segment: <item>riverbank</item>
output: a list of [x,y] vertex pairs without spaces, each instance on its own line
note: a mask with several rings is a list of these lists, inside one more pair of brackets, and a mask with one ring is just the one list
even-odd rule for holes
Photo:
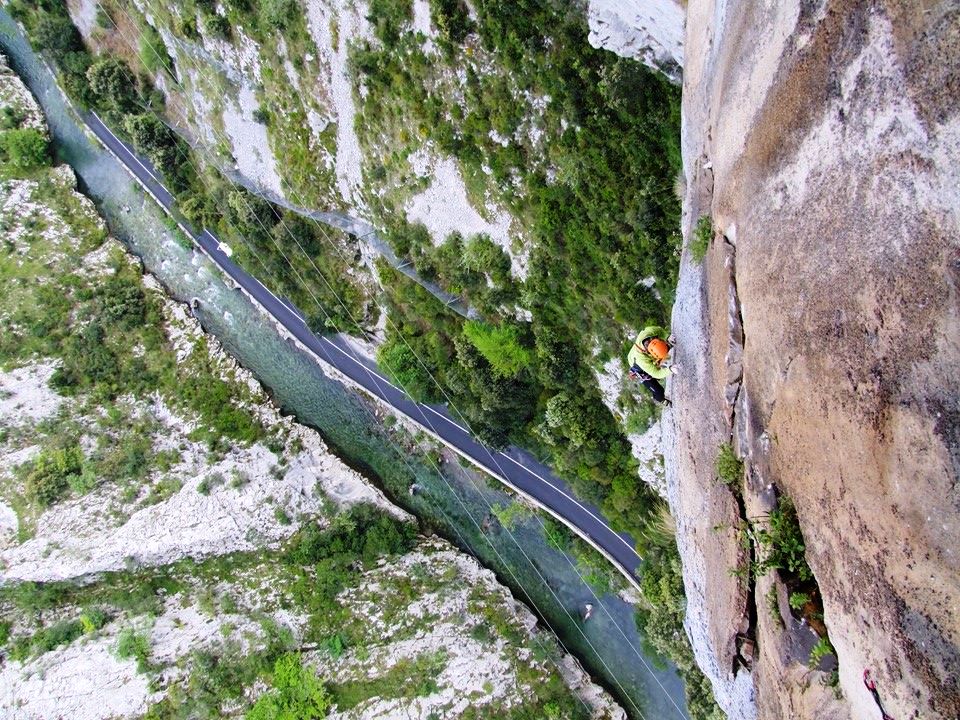
[[0,625],[5,663],[0,674],[0,704],[37,718],[65,713],[84,720],[181,713],[237,716],[261,701],[275,663],[293,663],[306,679],[320,677],[316,698],[339,719],[375,716],[460,717],[472,711],[508,716],[560,708],[569,716],[619,720],[626,715],[485,568],[441,539],[417,535],[412,517],[387,501],[379,490],[333,455],[317,433],[282,415],[257,381],[205,333],[185,305],[172,301],[122,245],[109,237],[90,200],[76,192],[69,167],[46,168],[41,164],[0,182],[3,209],[0,315],[10,330],[3,343],[3,362],[18,369],[1,373],[0,500],[10,522],[0,544]]
[[[150,204],[127,189],[130,185],[122,171],[91,151],[82,132],[68,123],[69,113],[54,112],[54,133],[91,192],[108,212],[112,225],[179,298],[200,297],[202,321],[246,367],[252,368],[287,410],[322,430],[323,435],[359,466],[378,475],[391,495],[476,553],[527,598],[588,664],[613,687],[651,713],[659,706],[665,717],[678,711],[666,701],[660,684],[678,690],[669,673],[649,674],[637,652],[641,642],[633,625],[632,608],[613,596],[598,598],[595,620],[583,627],[574,619],[586,598],[596,596],[577,576],[576,563],[547,545],[541,527],[534,519],[523,522],[511,533],[484,534],[479,528],[492,503],[508,505],[510,501],[501,491],[484,487],[474,477],[451,474],[441,478],[434,469],[418,464],[397,448],[371,418],[364,403],[324,377],[315,364],[283,343],[242,298],[222,285],[208,264],[184,251],[166,231]],[[51,85],[41,85],[37,93],[56,105],[60,96]],[[410,499],[406,491],[414,481],[426,490]],[[551,582],[547,585],[534,571],[530,559]]]

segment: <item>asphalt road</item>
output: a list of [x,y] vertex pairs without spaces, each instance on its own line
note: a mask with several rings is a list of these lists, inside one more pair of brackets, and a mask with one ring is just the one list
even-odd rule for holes
[[475,440],[468,430],[451,416],[446,407],[417,403],[386,379],[372,361],[357,354],[343,338],[313,335],[296,309],[276,296],[259,281],[233,262],[220,247],[219,240],[206,229],[196,234],[175,210],[175,200],[146,161],[141,159],[109,130],[95,114],[86,114],[84,119],[90,128],[164,208],[174,216],[197,244],[231,279],[257,301],[275,320],[308,349],[368,391],[408,417],[502,481],[531,497],[576,530],[604,553],[631,581],[636,582],[636,571],[641,559],[634,549],[634,542],[628,535],[615,532],[597,508],[576,498],[565,482],[524,450],[514,447],[502,452],[493,451]]

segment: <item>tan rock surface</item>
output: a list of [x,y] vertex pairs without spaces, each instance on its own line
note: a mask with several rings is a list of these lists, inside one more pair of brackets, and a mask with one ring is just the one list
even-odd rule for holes
[[[689,5],[684,107],[684,148],[690,194],[685,205],[687,227],[707,212],[736,247],[736,280],[744,325],[743,386],[734,422],[748,463],[747,514],[763,511],[770,482],[795,500],[809,559],[824,596],[826,621],[839,657],[842,705],[805,670],[804,658],[769,617],[762,581],[756,594],[759,648],[753,676],[758,717],[880,717],[860,678],[869,667],[892,717],[960,718],[960,561],[958,400],[960,393],[960,7],[954,2],[784,2],[768,8],[693,1]],[[724,244],[715,242],[701,268],[685,263],[673,326],[679,342],[699,343],[707,368],[688,361],[674,385],[674,444],[667,452],[671,499],[678,518],[691,606],[705,629],[690,628],[699,659],[712,655],[724,673],[710,673],[722,704],[736,716],[749,715],[751,708],[734,703],[733,678],[722,661],[732,659],[730,634],[739,608],[718,560],[733,558],[735,538],[707,531],[725,503],[709,500],[700,514],[687,497],[696,491],[711,499],[718,493],[708,460],[727,428],[722,398],[727,347],[728,282],[719,269]]]

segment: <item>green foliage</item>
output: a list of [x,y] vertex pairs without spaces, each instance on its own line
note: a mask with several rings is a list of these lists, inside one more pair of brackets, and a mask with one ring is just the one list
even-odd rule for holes
[[42,133],[34,128],[6,130],[0,135],[0,149],[4,162],[20,170],[26,170],[51,164],[47,141]]
[[738,487],[742,481],[743,477],[744,464],[736,455],[732,447],[729,443],[724,443],[719,446],[715,466],[715,471],[718,477],[727,485]]
[[90,634],[103,627],[108,622],[109,617],[105,611],[100,608],[95,607],[87,610],[82,613],[78,619],[83,634]]
[[403,25],[409,23],[412,19],[412,0],[371,0],[367,17],[374,27],[375,34],[387,47],[392,47],[397,44]]
[[350,508],[347,512],[337,516],[329,528],[322,530],[315,524],[307,524],[294,536],[286,553],[287,561],[297,565],[310,565],[325,560],[352,562],[358,558],[370,562],[382,556],[405,552],[412,548],[416,537],[416,527],[410,523],[402,522],[369,505],[357,505]]
[[23,110],[9,106],[0,108],[0,130],[8,130],[18,128],[22,125],[27,116]]
[[835,655],[835,650],[828,637],[821,637],[813,647],[810,652],[808,662],[808,666],[813,669],[817,668],[823,658],[829,655]]
[[47,50],[57,56],[82,49],[82,41],[70,18],[59,15],[44,14],[40,16],[36,23],[31,38],[39,50]]
[[295,13],[301,12],[295,0],[263,0],[259,3],[260,11],[260,18],[263,23],[269,27],[279,30],[283,30],[290,23],[292,18]]
[[766,594],[766,598],[767,608],[771,618],[777,626],[782,627],[784,625],[782,616],[780,612],[778,593],[776,585],[771,585]]
[[[123,127],[137,150],[147,156],[153,165],[168,178],[174,175],[181,162],[180,156],[188,152],[184,144],[153,112],[125,115],[123,122]],[[174,185],[174,191],[181,189]]]
[[690,245],[691,255],[695,262],[701,262],[705,257],[714,233],[712,221],[710,216],[701,216],[697,222]]
[[[105,612],[98,608],[93,608],[86,611],[74,620],[61,620],[51,625],[40,629],[32,635],[20,637],[13,641],[10,651],[11,658],[22,662],[33,656],[37,656],[73,642],[82,635],[94,632],[104,626],[109,619]],[[0,644],[5,644],[9,638],[10,626],[8,622],[5,626],[7,635]]]
[[308,720],[325,717],[330,707],[330,698],[317,677],[315,670],[304,665],[298,655],[286,654],[277,659],[274,668],[272,680],[272,689],[259,697],[254,705],[246,714],[247,720]]
[[[228,41],[232,39],[232,28],[229,19],[214,12],[203,16],[204,35],[215,37]],[[286,18],[281,18],[280,23],[285,22]]]
[[87,80],[91,91],[98,100],[98,104],[105,108],[125,114],[131,114],[137,111],[140,106],[139,94],[131,72],[120,58],[113,57],[106,57],[96,60],[92,63],[86,73]]
[[166,46],[157,30],[147,22],[141,23],[140,37],[138,43],[138,52],[139,58],[149,72],[155,74],[173,70],[173,62],[166,50]]
[[346,644],[343,637],[340,633],[335,633],[325,640],[324,645],[331,657],[338,658],[342,655],[346,648]]
[[387,672],[375,678],[340,683],[332,685],[331,690],[332,699],[340,712],[348,711],[368,699],[374,697],[385,699],[422,697],[437,691],[436,677],[442,672],[447,663],[446,654],[442,651],[431,653],[423,653],[413,658],[403,658],[393,664]]
[[150,652],[149,640],[146,635],[137,632],[130,628],[126,628],[118,635],[116,650],[117,657],[122,660],[135,659],[138,672],[145,673],[149,671],[151,667],[149,660]]
[[572,533],[567,526],[552,518],[544,518],[543,521],[544,532],[547,543],[552,547],[560,551],[565,551],[573,539]]
[[462,43],[466,36],[476,28],[475,23],[470,19],[469,8],[464,0],[430,0],[431,20],[445,38],[453,43]]
[[636,622],[647,650],[651,654],[665,657],[675,664],[685,683],[688,710],[692,720],[721,720],[725,717],[714,701],[710,684],[697,665],[683,626],[686,606],[680,559],[675,546],[671,544],[649,552],[641,569],[641,585],[643,604],[636,611]]
[[794,506],[791,500],[785,496],[781,496],[776,507],[770,513],[764,521],[753,522],[750,534],[757,545],[758,558],[754,564],[753,570],[756,575],[760,576],[774,569],[784,572],[802,582],[813,580],[813,574],[806,560],[804,541]]
[[81,474],[84,460],[83,453],[78,444],[69,444],[63,447],[52,447],[44,449],[35,459],[27,476],[25,486],[28,497],[45,507],[57,502],[71,485],[71,478]]
[[391,333],[387,335],[387,340],[377,348],[377,360],[378,366],[385,370],[396,383],[415,399],[420,401],[431,399],[436,391],[428,371],[420,362],[412,349],[402,339]]
[[804,606],[812,601],[812,598],[810,594],[803,592],[791,592],[789,596],[789,604],[792,609],[797,611],[801,610]]
[[530,509],[524,504],[518,501],[513,501],[506,505],[500,504],[496,504],[492,506],[492,512],[500,524],[507,529],[514,529],[522,521],[530,517],[532,513]]
[[512,377],[530,366],[533,356],[532,351],[521,343],[521,331],[516,325],[506,324],[496,327],[480,321],[467,321],[463,327],[464,334],[492,367],[494,372],[505,377]]

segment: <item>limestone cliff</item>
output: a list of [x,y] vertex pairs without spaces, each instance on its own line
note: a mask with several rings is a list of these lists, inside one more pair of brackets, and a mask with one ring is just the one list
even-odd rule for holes
[[[956,668],[960,666],[960,565],[958,404],[960,369],[958,334],[960,163],[960,12],[951,2],[786,2],[764,7],[692,0],[688,8],[684,88],[685,234],[701,216],[712,216],[716,233],[700,265],[686,248],[673,319],[682,374],[672,383],[674,410],[665,430],[668,488],[677,523],[689,601],[687,626],[703,669],[711,676],[719,703],[734,717],[791,718],[875,718],[880,712],[861,679],[870,668],[887,713],[894,717],[956,718],[960,713]],[[815,637],[791,615],[776,573],[748,582],[742,520],[757,520],[771,509],[775,494],[792,497],[824,605],[823,620],[837,655],[839,688],[823,687],[830,674],[807,671],[807,657]],[[747,465],[741,500],[714,476],[718,444],[730,440]]]
[[684,61],[684,25],[685,15],[684,4],[678,0],[589,0],[588,17],[590,28],[589,42],[595,47],[604,48],[623,56],[635,59],[664,74],[678,84],[681,80]]

